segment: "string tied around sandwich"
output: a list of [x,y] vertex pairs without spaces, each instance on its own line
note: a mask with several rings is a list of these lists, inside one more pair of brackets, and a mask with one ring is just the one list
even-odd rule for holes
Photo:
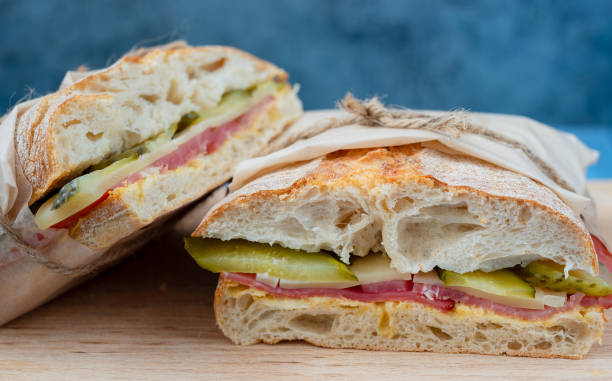
[[336,104],[339,109],[347,113],[343,116],[324,119],[317,122],[310,128],[301,131],[293,132],[289,129],[286,133],[276,138],[262,154],[268,154],[281,149],[298,141],[307,139],[331,129],[352,125],[359,125],[369,127],[428,130],[455,139],[466,133],[483,137],[521,151],[548,177],[561,187],[572,192],[577,191],[561,177],[556,170],[549,165],[537,155],[525,144],[508,136],[503,135],[471,122],[467,112],[460,109],[448,112],[433,114],[429,114],[409,109],[391,108],[384,106],[377,97],[364,100],[357,99],[351,93],[347,93],[343,100]]

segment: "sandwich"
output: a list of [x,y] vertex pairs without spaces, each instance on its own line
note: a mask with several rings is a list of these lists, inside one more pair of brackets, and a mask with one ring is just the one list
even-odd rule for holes
[[276,66],[234,48],[217,46],[193,47],[181,44],[135,52],[125,56],[108,68],[89,73],[78,80],[43,98],[17,117],[15,133],[15,155],[23,173],[32,190],[28,202],[39,230],[66,229],[71,238],[95,251],[104,249],[168,213],[197,199],[229,179],[235,164],[257,154],[291,122],[301,114],[301,104],[287,80],[287,74]]
[[596,341],[602,340],[606,309],[612,307],[612,258],[603,243],[587,229],[581,215],[571,208],[555,191],[525,175],[435,142],[338,150],[261,172],[210,210],[192,236],[186,239],[186,249],[202,268],[220,274],[214,304],[217,322],[224,335],[237,344],[273,343],[298,339],[321,347],[403,351],[423,351],[543,357],[582,358]]

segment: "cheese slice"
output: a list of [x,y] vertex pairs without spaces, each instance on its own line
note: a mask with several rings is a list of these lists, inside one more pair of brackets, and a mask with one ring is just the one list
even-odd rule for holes
[[284,288],[290,289],[303,288],[347,288],[359,285],[361,283],[357,281],[311,281],[295,280],[279,279],[279,287]]
[[379,253],[373,253],[366,256],[355,259],[354,263],[349,266],[349,268],[358,279],[360,284],[365,284],[397,280],[412,280],[412,274],[408,273],[400,273],[391,267],[391,261],[385,254]]
[[278,286],[279,282],[279,278],[277,277],[272,276],[266,273],[259,273],[257,274],[256,275],[256,280],[263,283],[275,288]]

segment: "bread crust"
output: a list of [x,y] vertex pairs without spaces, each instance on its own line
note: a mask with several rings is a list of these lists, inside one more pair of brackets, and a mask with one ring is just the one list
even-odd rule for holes
[[[217,150],[210,154],[201,154],[176,169],[159,174],[151,174],[129,185],[113,189],[105,200],[81,218],[70,230],[70,236],[91,249],[98,250],[111,246],[116,241],[149,224],[156,219],[165,214],[197,199],[229,180],[234,167],[238,162],[254,155],[265,147],[269,141],[280,133],[292,122],[300,116],[301,104],[293,91],[282,95],[277,95],[274,101],[270,102],[251,122],[249,126],[230,137]],[[152,207],[168,200],[171,196],[173,202],[167,203],[151,212]],[[170,188],[178,183],[184,186],[177,189]]]
[[[154,49],[143,54],[137,53],[125,56],[111,66],[56,92],[41,98],[39,102],[19,117],[16,128],[15,141],[17,156],[27,179],[31,184],[33,189],[30,204],[37,200],[50,190],[70,180],[91,163],[69,163],[64,158],[66,152],[59,152],[56,131],[60,128],[70,128],[72,122],[62,125],[62,121],[77,109],[98,110],[99,115],[113,111],[109,108],[105,111],[108,105],[114,102],[118,88],[112,88],[109,83],[123,80],[130,68],[133,69],[135,65],[139,66],[138,72],[152,72],[159,69],[159,65],[165,65],[171,57],[188,61],[194,56],[201,53],[219,57],[223,60],[230,57],[251,63],[259,74],[267,79],[275,77],[285,81],[288,74],[272,64],[234,48],[221,46],[207,46],[201,47],[179,46]],[[101,158],[114,152],[110,149],[99,154]],[[198,69],[207,70],[216,70],[215,67],[206,68],[204,64]],[[143,135],[135,144],[149,137]],[[122,133],[127,136],[130,132],[126,130]],[[107,115],[103,118],[109,118],[113,115]]]
[[[341,300],[325,297],[314,297],[295,299],[277,296],[225,279],[221,276],[215,293],[214,304],[216,321],[225,336],[237,344],[253,344],[261,342],[271,344],[289,340],[301,340],[317,346],[329,348],[351,348],[355,349],[455,353],[465,353],[553,358],[581,359],[587,354],[594,341],[601,341],[605,316],[601,307],[577,307],[573,310],[561,312],[545,319],[525,321],[519,318],[503,316],[481,308],[458,304],[453,311],[443,312],[416,302],[389,302],[377,303]],[[337,327],[345,319],[349,320],[356,316],[364,316],[373,319],[373,324],[352,322],[348,324],[359,325],[355,332]],[[494,342],[489,345],[478,345],[486,340],[485,335],[490,339],[497,337],[508,341],[502,348],[496,347]],[[299,321],[303,316],[325,327],[293,325],[293,321]],[[412,327],[403,330],[398,319],[405,319],[405,315],[415,317],[415,321],[404,322]],[[426,333],[416,338],[412,329],[416,325]],[[569,333],[571,338],[561,342],[556,335]],[[471,336],[460,336],[462,332],[470,332]],[[271,325],[280,322],[285,325],[277,327]],[[362,335],[361,340],[353,340],[356,335]],[[329,316],[333,316],[333,323],[329,324]],[[453,321],[453,327],[443,325]],[[448,342],[459,345],[449,347]],[[456,333],[459,337],[449,337]],[[543,341],[529,342],[534,339]],[[283,319],[284,314],[290,317]]]
[[217,232],[212,231],[212,224],[227,217],[230,212],[250,204],[262,204],[267,200],[283,203],[296,198],[305,189],[317,188],[332,194],[337,189],[353,187],[369,192],[390,184],[414,183],[456,194],[466,193],[479,195],[484,199],[516,202],[520,206],[530,206],[544,211],[553,220],[558,220],[578,237],[585,261],[580,267],[597,269],[597,258],[589,233],[581,219],[557,196],[548,188],[522,175],[501,168],[481,160],[460,155],[456,156],[436,155],[435,151],[418,144],[403,146],[339,151],[328,155],[321,159],[297,164],[290,168],[278,170],[258,178],[232,194],[222,203],[209,212],[192,236],[217,236]]

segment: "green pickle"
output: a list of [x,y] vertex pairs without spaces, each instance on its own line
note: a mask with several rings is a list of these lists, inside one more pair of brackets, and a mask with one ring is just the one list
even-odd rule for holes
[[183,115],[177,124],[173,132],[173,136],[175,132],[179,132],[195,123],[198,119],[200,117],[199,113],[195,112],[194,110]]
[[564,266],[551,261],[535,261],[523,268],[519,267],[518,272],[526,281],[535,286],[540,287],[547,288],[554,291],[564,291],[570,294],[581,292],[590,296],[605,296],[612,293],[612,287],[602,279],[591,275],[583,271],[575,270],[570,270],[567,278],[565,277]]
[[91,170],[94,171],[100,170],[106,168],[112,164],[116,162],[133,156],[139,157],[144,153],[148,152],[145,144],[141,144],[128,150],[122,152],[118,154],[114,155],[103,161],[91,167]]
[[52,208],[53,210],[57,209],[71,199],[74,195],[78,193],[79,189],[79,178],[77,178],[72,180],[68,183],[63,186],[58,192],[57,196],[53,202]]
[[185,241],[185,248],[194,259],[200,267],[215,273],[222,272],[255,273],[264,274],[288,280],[307,281],[358,281],[357,277],[352,273],[346,265],[329,254],[321,252],[312,253],[300,250],[296,250],[268,244],[251,242],[239,239],[224,241],[216,239],[187,237]]
[[485,272],[479,270],[462,274],[448,270],[438,269],[438,274],[440,278],[447,286],[466,287],[477,289],[490,294],[524,298],[535,298],[535,288],[525,281],[511,270],[505,269],[489,272]]
[[251,100],[252,92],[247,90],[237,90],[224,94],[219,103],[216,107],[203,110],[200,114],[198,120],[204,120],[220,116],[228,112],[232,109],[241,107],[246,104]]

